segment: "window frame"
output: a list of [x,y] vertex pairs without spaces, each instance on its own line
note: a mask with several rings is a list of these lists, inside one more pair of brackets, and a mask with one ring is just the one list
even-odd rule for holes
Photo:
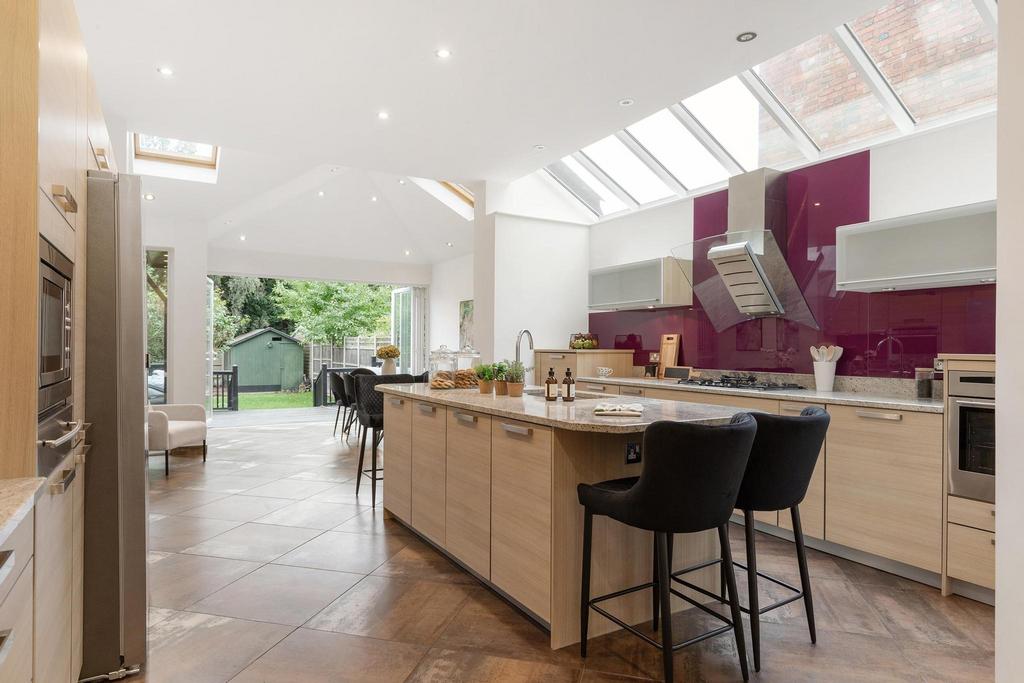
[[179,164],[215,170],[218,168],[220,153],[220,145],[211,145],[213,152],[211,159],[200,159],[178,154],[148,150],[141,147],[140,142],[140,135],[149,135],[153,137],[162,137],[143,133],[134,132],[132,135],[133,139],[133,155],[135,159],[149,160],[158,162]]

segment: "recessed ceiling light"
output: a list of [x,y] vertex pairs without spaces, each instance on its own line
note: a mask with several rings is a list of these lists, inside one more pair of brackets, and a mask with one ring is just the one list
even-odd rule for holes
[[618,101],[618,105],[625,107],[632,106],[636,101],[632,98],[623,98]]
[[161,66],[156,69],[159,74],[164,77],[171,77],[174,73],[173,69],[167,66]]
[[245,241],[246,239],[246,235],[244,234],[239,235],[239,241]]
[[338,168],[336,167],[332,167],[328,170],[332,173],[334,173],[338,171]]
[[387,120],[390,118],[390,114],[386,111],[382,110],[378,112],[377,116],[379,120]]
[[450,58],[452,54],[451,50],[442,47],[435,50],[435,54],[437,58],[442,59],[446,59]]
[[371,202],[376,202],[378,201],[378,197],[374,195],[370,197]]
[[148,201],[152,201],[155,199],[155,195],[151,193],[145,193],[143,196],[144,199]]
[[446,246],[450,248],[454,247],[454,243],[449,241],[450,242],[446,242]]
[[738,42],[745,43],[752,41],[757,38],[758,34],[752,31],[743,31],[735,37]]
[[546,146],[542,144],[538,144],[533,146],[536,151],[544,151],[546,148]]
[[317,196],[319,197],[323,197],[325,196],[325,192],[322,190],[321,190],[317,192]]
[[398,182],[399,185],[405,185],[406,183],[405,179],[399,179]]
[[228,219],[229,220],[225,220],[225,224],[228,225],[232,224],[232,220]]
[[405,256],[409,256],[411,255],[411,251],[407,249],[403,251]]

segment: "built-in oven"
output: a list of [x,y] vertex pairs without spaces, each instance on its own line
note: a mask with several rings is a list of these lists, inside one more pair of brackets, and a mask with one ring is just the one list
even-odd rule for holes
[[947,447],[947,466],[949,481],[949,493],[956,496],[994,503],[995,491],[995,376],[993,372],[971,371],[950,371],[945,378],[948,384],[947,416],[948,422]]
[[43,238],[39,239],[39,285],[38,294],[39,316],[38,341],[38,410],[39,416],[37,450],[37,470],[40,476],[46,476],[66,458],[82,425],[72,421],[72,382],[73,310],[72,306],[73,262]]

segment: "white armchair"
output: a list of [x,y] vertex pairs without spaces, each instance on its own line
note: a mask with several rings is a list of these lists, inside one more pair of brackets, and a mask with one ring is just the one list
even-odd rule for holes
[[148,418],[148,443],[149,451],[163,451],[165,456],[165,474],[169,474],[169,452],[175,448],[202,445],[204,463],[207,455],[207,430],[206,413],[204,407],[198,404],[173,404],[169,405],[151,405]]

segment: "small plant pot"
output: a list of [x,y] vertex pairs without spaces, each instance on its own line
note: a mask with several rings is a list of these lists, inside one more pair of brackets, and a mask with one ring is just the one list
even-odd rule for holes
[[493,393],[494,388],[494,384],[493,380],[479,380],[478,386],[481,394],[489,394]]
[[508,386],[507,381],[503,380],[494,380],[495,394],[498,395],[508,395]]
[[522,397],[524,388],[524,383],[520,382],[506,382],[507,386],[507,392],[509,397]]

